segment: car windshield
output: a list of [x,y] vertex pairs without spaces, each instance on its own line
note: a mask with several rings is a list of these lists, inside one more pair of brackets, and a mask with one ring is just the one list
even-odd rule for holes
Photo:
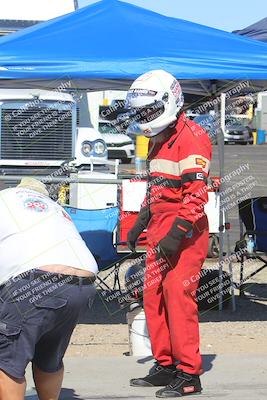
[[241,122],[241,121],[233,117],[226,117],[225,121],[225,125],[226,125],[233,128],[243,128],[244,126]]
[[202,114],[204,115],[200,115],[194,118],[194,121],[199,124],[201,123],[206,124],[211,124],[214,120],[213,116],[212,116],[208,114]]
[[[217,120],[214,117],[214,116],[207,114],[202,114],[204,115],[200,115],[194,118],[194,122],[195,122],[204,128],[215,129],[216,129],[217,124]],[[219,121],[218,124],[219,125],[220,125]]]
[[[203,127],[203,128],[216,129],[221,126],[220,125],[220,115],[215,116],[208,114],[204,114],[196,117],[194,119],[195,122]],[[247,118],[238,118],[230,116],[226,116],[225,121],[225,125],[232,128],[243,128],[248,125],[248,121]]]
[[110,134],[114,134],[123,133],[119,131],[114,124],[106,122],[100,122],[99,125],[98,129],[100,133],[105,134],[109,133]]

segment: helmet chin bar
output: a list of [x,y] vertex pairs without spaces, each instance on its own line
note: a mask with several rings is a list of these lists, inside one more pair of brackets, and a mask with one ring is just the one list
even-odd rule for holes
[[[176,121],[172,123],[168,126],[158,133],[154,135],[149,137],[149,138],[153,139],[152,138],[158,139],[157,138],[162,135],[162,139],[168,139],[169,135],[168,134],[172,132],[173,128],[175,128],[177,120]],[[163,141],[165,140],[160,140],[160,142]],[[146,136],[145,134],[144,136]]]
[[[163,132],[169,127],[172,125],[175,126],[177,121],[176,115],[171,117],[168,117],[163,120],[159,121],[159,124],[157,125],[153,124],[155,125],[152,127],[148,125],[150,124],[139,124],[139,128],[143,135],[147,137],[152,137],[157,135]],[[148,131],[146,134],[146,130]]]
[[146,125],[150,125],[148,124],[143,124],[137,123],[134,121],[132,125],[132,131],[131,128],[131,124],[128,129],[130,129],[130,133],[137,135],[137,136],[142,135],[148,138],[154,137],[166,131],[170,128],[174,128],[180,115],[181,115],[182,111],[176,114],[178,115],[174,118],[168,118],[169,122],[167,120],[164,127],[158,126],[160,127],[154,127],[152,128]]

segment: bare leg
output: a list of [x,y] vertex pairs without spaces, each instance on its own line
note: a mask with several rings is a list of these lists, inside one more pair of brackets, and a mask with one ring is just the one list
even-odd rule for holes
[[32,364],[33,376],[39,400],[58,400],[60,393],[63,379],[64,371],[64,366],[58,371],[53,373],[49,373],[41,371],[33,362]]
[[25,378],[19,379],[13,377],[7,374],[2,370],[0,370],[0,400],[24,400],[25,393],[26,389],[26,382]]

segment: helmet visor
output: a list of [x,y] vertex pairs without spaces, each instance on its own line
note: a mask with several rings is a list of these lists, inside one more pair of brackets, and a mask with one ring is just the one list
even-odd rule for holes
[[133,114],[131,117],[134,121],[139,123],[142,124],[146,124],[151,122],[158,118],[164,113],[165,109],[164,103],[161,101],[154,101],[156,102],[140,107],[132,108]]

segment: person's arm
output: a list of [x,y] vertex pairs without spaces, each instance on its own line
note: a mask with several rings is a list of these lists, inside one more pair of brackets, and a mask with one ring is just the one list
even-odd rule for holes
[[147,204],[147,195],[146,197],[142,204],[136,221],[134,225],[128,233],[127,238],[127,243],[130,250],[133,251],[135,250],[136,242],[138,238],[143,231],[147,227],[150,217],[150,213],[149,204]]
[[185,182],[182,186],[182,197],[183,195],[182,205],[179,210],[178,217],[189,222],[192,226],[203,216],[205,204],[208,202],[207,181],[208,175],[201,172],[196,172],[195,175],[196,175],[195,180]]

